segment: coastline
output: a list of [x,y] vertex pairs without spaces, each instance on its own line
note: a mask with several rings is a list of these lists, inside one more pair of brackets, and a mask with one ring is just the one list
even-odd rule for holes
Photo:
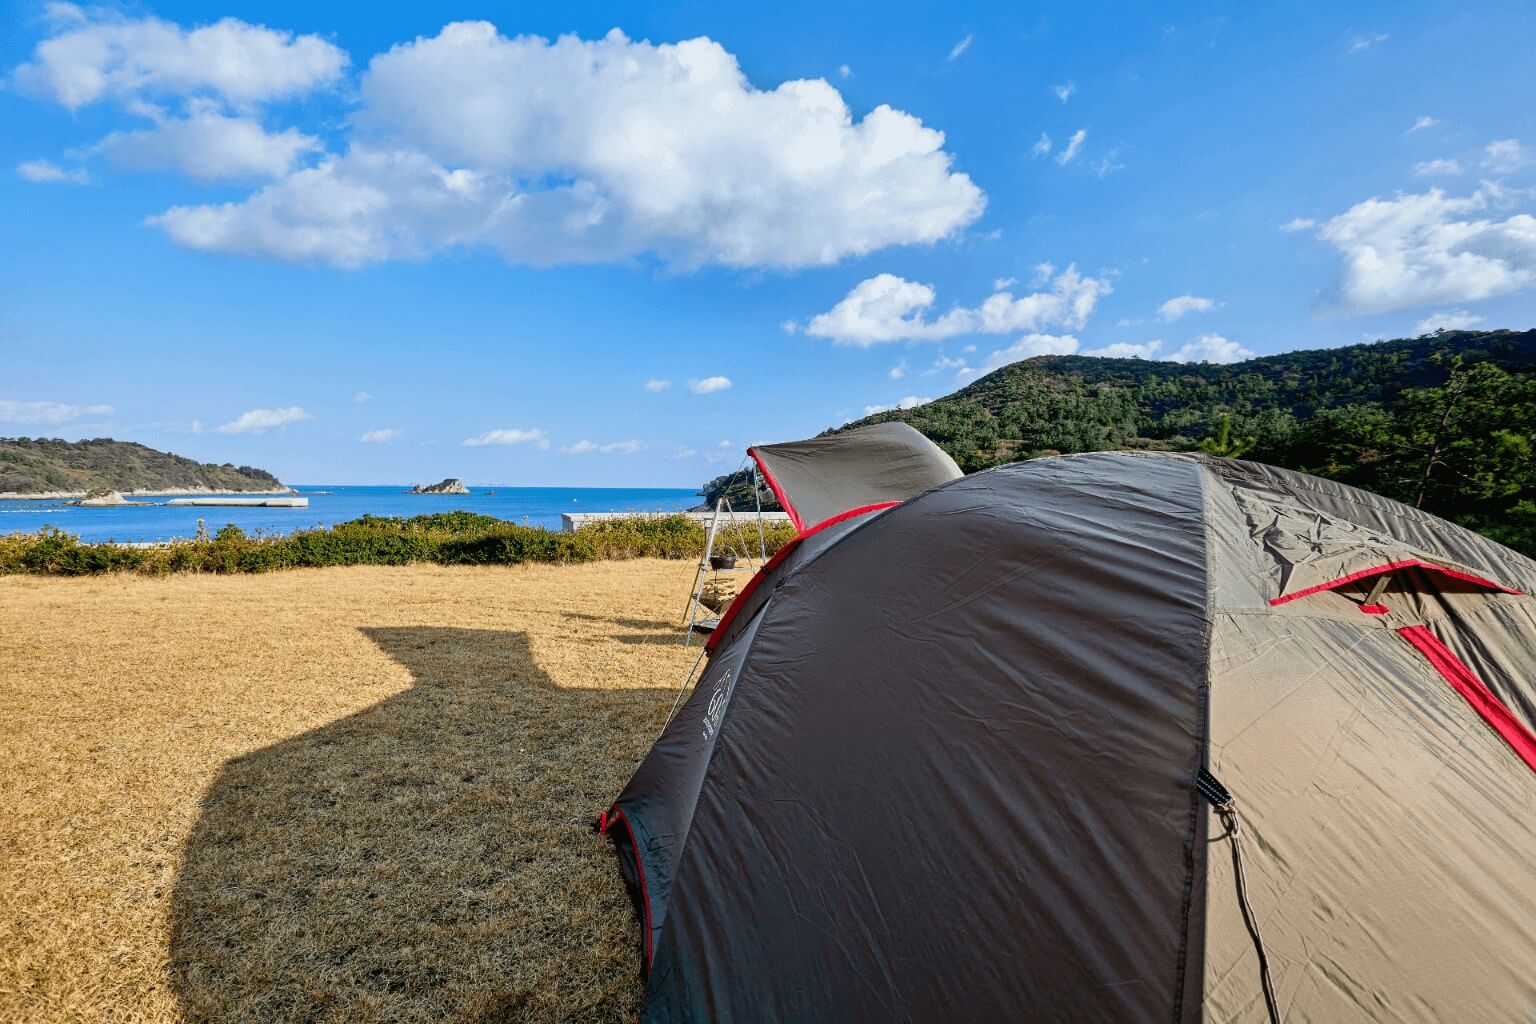
[[[189,496],[286,495],[294,493],[293,488],[284,487],[276,489],[256,490],[240,490],[197,488],[172,488],[138,489],[117,492],[125,496]],[[43,501],[83,499],[89,491],[79,490],[75,491],[32,492],[0,492],[0,501]]]

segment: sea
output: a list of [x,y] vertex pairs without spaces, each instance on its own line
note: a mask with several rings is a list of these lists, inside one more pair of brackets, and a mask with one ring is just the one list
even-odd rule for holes
[[484,514],[515,523],[560,530],[562,512],[675,512],[694,506],[702,500],[697,490],[681,488],[592,488],[514,487],[474,488],[469,495],[409,495],[409,486],[295,485],[298,495],[310,499],[308,508],[168,506],[166,500],[187,495],[138,495],[127,500],[146,503],[133,506],[91,507],[72,506],[65,500],[0,500],[0,534],[33,532],[50,525],[89,542],[149,543],[196,537],[200,523],[211,533],[232,522],[250,534],[281,535],[300,529],[325,526],[370,515],[396,517],[461,510]]

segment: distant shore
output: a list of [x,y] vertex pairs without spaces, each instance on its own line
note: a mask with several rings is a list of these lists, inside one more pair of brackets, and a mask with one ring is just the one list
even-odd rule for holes
[[[124,497],[166,495],[171,496],[276,495],[294,494],[293,488],[281,487],[276,489],[254,490],[210,489],[206,488],[157,488],[119,491]],[[83,499],[89,491],[72,491],[30,492],[0,492],[0,500],[15,501],[37,501]]]

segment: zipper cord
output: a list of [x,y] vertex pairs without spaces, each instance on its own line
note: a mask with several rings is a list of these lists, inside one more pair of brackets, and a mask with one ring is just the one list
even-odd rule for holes
[[1225,828],[1225,834],[1216,839],[1229,839],[1234,872],[1235,885],[1243,918],[1255,948],[1259,965],[1261,985],[1270,1024],[1283,1024],[1275,992],[1269,964],[1259,924],[1248,897],[1246,877],[1242,857],[1241,839],[1242,835],[1241,820],[1231,793],[1212,775],[1203,768],[1196,775],[1196,788],[1211,804]]

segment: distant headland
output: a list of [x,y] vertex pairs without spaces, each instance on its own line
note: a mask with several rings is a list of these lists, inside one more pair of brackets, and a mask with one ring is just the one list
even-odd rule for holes
[[211,494],[286,494],[291,492],[271,472],[248,466],[207,464],[135,443],[102,438],[70,442],[56,438],[0,438],[0,499],[85,499],[95,491],[103,498],[112,491],[120,495],[151,494],[197,495]]

